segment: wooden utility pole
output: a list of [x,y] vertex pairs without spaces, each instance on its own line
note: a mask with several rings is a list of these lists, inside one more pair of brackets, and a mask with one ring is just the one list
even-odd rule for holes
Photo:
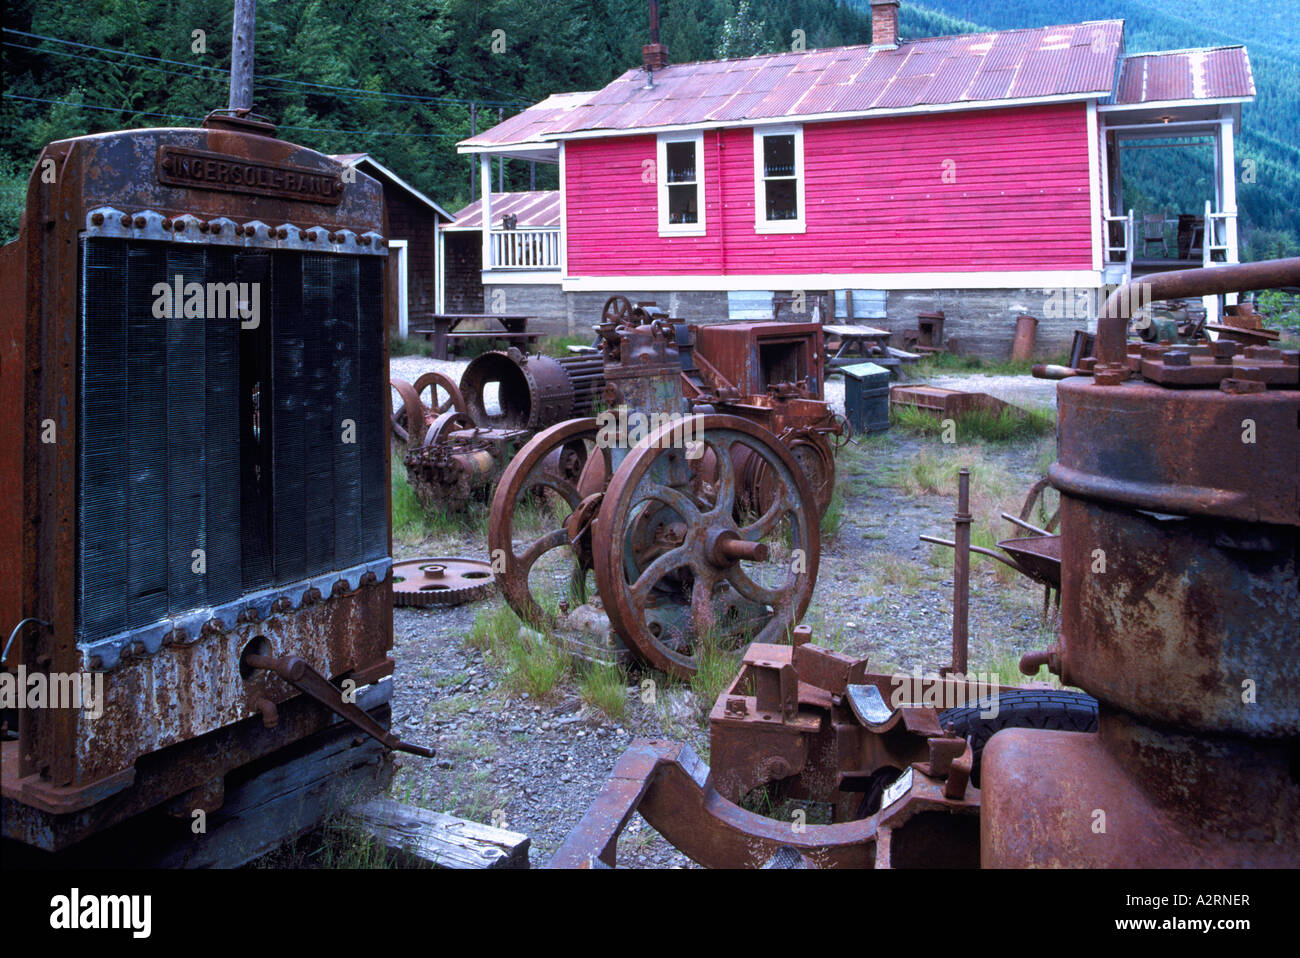
[[230,110],[251,110],[253,103],[253,73],[256,0],[234,0],[234,16],[233,20],[229,104]]
[[[470,191],[471,201],[476,191],[476,157],[469,155],[471,176]],[[471,103],[470,108],[471,138],[475,136],[477,132],[476,125],[476,104]]]

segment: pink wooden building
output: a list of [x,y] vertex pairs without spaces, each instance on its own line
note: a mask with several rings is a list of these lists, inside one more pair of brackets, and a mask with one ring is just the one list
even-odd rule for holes
[[[1237,261],[1234,137],[1255,90],[1245,48],[1235,47],[1125,56],[1123,20],[934,38],[900,39],[895,0],[873,0],[873,44],[667,66],[651,46],[645,62],[598,91],[556,94],[458,146],[481,157],[486,185],[494,156],[559,164],[559,222],[522,238],[492,208],[500,195],[485,194],[473,210],[482,234],[482,282],[506,312],[533,311],[581,332],[613,291],[653,300],[692,320],[709,321],[763,313],[775,292],[819,293],[842,317],[851,290],[855,318],[886,326],[914,325],[917,311],[945,310],[949,331],[975,352],[1004,352],[1021,311],[1040,316],[1040,348],[1054,352],[1093,314],[1100,289],[1148,270]],[[1119,173],[1125,148],[1175,142],[1212,145],[1216,166],[1214,190],[1197,208],[1135,218],[1126,206]]]

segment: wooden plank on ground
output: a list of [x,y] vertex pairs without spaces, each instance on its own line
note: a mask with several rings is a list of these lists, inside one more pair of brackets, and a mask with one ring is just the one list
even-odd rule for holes
[[403,804],[392,799],[380,797],[352,807],[348,815],[388,848],[411,854],[438,867],[457,869],[504,869],[529,867],[528,852],[530,840],[526,835],[472,822],[450,815]]

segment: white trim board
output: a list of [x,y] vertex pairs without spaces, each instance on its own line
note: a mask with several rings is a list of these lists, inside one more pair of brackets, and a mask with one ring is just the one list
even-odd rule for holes
[[[566,292],[611,291],[722,291],[796,289],[873,289],[882,290],[947,289],[1023,289],[1097,288],[1102,285],[1101,270],[1054,270],[1050,271],[1013,271],[918,273],[800,274],[642,276],[632,275],[563,277],[562,288]],[[522,278],[513,282],[529,282]]]
[[557,269],[541,269],[537,270],[503,270],[481,271],[480,276],[483,285],[561,285],[563,277],[561,270]]

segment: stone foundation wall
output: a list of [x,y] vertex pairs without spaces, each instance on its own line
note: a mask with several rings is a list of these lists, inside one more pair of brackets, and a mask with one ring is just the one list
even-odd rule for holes
[[[887,293],[886,318],[856,321],[896,331],[892,344],[902,347],[902,330],[915,328],[917,313],[941,311],[945,312],[944,343],[955,340],[957,353],[988,359],[1004,359],[1010,356],[1018,316],[1025,313],[1039,319],[1034,357],[1046,360],[1068,351],[1075,329],[1095,327],[1095,317],[1076,307],[1064,307],[1061,292],[1040,289],[948,290],[893,290]],[[562,292],[558,284],[490,285],[485,292],[485,310],[536,315],[535,328],[544,334],[585,337],[598,321],[609,292]],[[654,292],[627,290],[620,292],[634,302],[652,302],[682,321],[707,324],[729,321],[726,291]]]

